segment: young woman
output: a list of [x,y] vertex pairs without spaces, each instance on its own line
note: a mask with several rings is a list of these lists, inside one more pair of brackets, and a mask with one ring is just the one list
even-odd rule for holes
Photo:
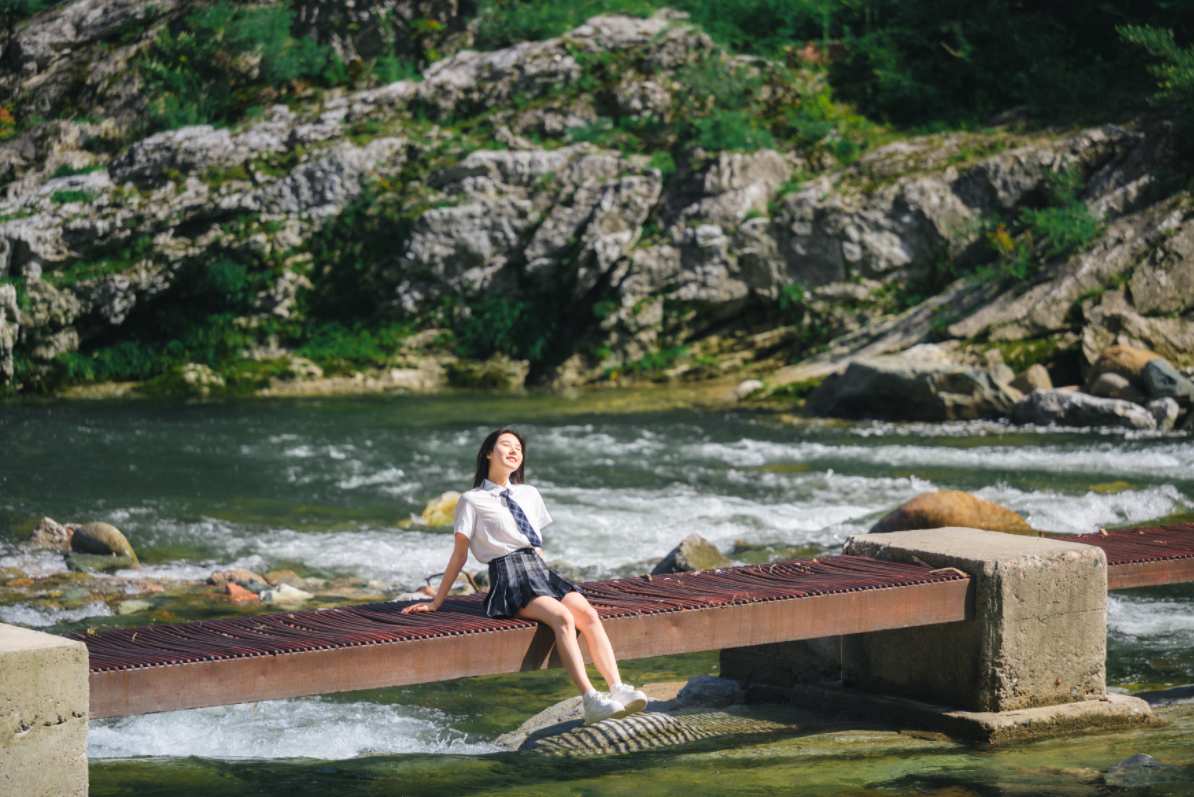
[[[489,566],[489,591],[483,604],[489,617],[519,617],[548,624],[555,633],[559,655],[569,676],[582,694],[586,725],[640,711],[648,705],[645,693],[621,683],[614,652],[598,616],[577,585],[546,567],[543,561],[541,530],[552,521],[536,488],[524,483],[524,436],[505,427],[488,435],[478,453],[473,489],[462,495],[455,512],[455,548],[434,599],[429,603],[418,603],[404,609],[403,613],[436,611],[441,607],[471,551],[479,561]],[[576,638],[578,629],[584,636],[594,663],[610,688],[609,696],[596,691],[589,681]]]

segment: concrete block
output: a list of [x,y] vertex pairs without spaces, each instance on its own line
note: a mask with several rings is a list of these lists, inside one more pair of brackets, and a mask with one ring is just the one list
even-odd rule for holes
[[835,682],[841,680],[841,635],[806,640],[724,649],[720,653],[720,677],[734,679],[745,685],[757,683],[785,687],[801,683]]
[[850,538],[844,553],[881,559],[956,568],[968,574],[975,583],[975,617],[973,621],[847,636],[842,639],[842,681],[847,687],[947,705],[970,712],[1003,712],[1089,700],[1105,695],[1107,569],[1104,551],[1093,546],[961,528],[946,528]]
[[819,685],[797,685],[787,689],[771,686],[756,685],[747,690],[747,703],[790,703],[837,712],[856,714],[889,722],[904,727],[918,727],[945,734],[956,739],[977,742],[1001,743],[1066,734],[1086,730],[1118,730],[1152,722],[1155,718],[1148,703],[1140,698],[1110,693],[1103,699],[1003,712],[969,712],[901,697],[872,694],[844,688],[840,685],[823,684]]
[[88,765],[86,753],[89,694],[87,649],[83,643],[0,623],[0,794],[27,797],[71,797],[88,794]]

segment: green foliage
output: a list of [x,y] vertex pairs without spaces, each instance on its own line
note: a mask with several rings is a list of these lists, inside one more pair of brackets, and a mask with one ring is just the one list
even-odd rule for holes
[[1154,103],[1174,103],[1185,126],[1194,125],[1194,48],[1178,47],[1172,30],[1142,26],[1130,26],[1119,27],[1119,32],[1125,40],[1142,48],[1158,62],[1149,66],[1149,70],[1157,80],[1158,90],[1153,97]]
[[636,360],[625,363],[619,368],[609,369],[606,374],[607,379],[618,372],[643,375],[660,372],[669,369],[679,360],[688,355],[688,348],[682,345],[667,348],[654,352],[649,353]]
[[53,203],[60,204],[74,203],[75,202],[87,204],[94,200],[98,195],[93,192],[85,190],[64,190],[55,191],[50,198]]
[[786,312],[793,313],[797,313],[802,309],[805,296],[805,288],[801,283],[797,282],[787,284],[781,289],[779,301],[780,309]]
[[408,323],[391,322],[378,325],[372,328],[361,323],[350,327],[335,322],[313,324],[305,333],[306,341],[296,349],[296,354],[309,359],[319,365],[327,373],[350,373],[362,367],[384,367],[401,347],[403,340],[411,334],[414,328]]
[[663,150],[652,155],[649,166],[659,170],[664,180],[667,180],[670,176],[676,172],[677,168],[675,160],[669,151]]
[[385,55],[378,58],[373,65],[373,74],[381,84],[388,84],[405,80],[417,80],[422,77],[414,60],[391,55]]
[[487,294],[466,303],[468,313],[460,313],[453,329],[456,337],[458,354],[475,359],[486,359],[495,354],[504,354],[516,360],[540,361],[546,352],[555,328],[555,318],[544,310],[543,303],[526,300],[510,300]]
[[283,6],[246,7],[223,0],[193,10],[180,31],[164,30],[147,56],[138,63],[150,98],[150,129],[169,129],[201,123],[229,124],[278,99],[288,88],[288,84],[301,79],[325,83],[342,82],[348,75],[332,50],[304,37],[290,37],[294,14]]
[[775,399],[798,400],[806,398],[810,393],[822,384],[823,379],[810,379],[786,384],[778,387],[766,394],[766,398]]
[[82,175],[107,170],[106,166],[97,164],[76,168],[63,164],[56,169],[51,176],[51,179]]

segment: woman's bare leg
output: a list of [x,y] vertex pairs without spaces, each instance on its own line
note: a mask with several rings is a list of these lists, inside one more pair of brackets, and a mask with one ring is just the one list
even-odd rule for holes
[[577,625],[572,611],[555,598],[544,596],[537,596],[518,612],[519,617],[545,623],[554,630],[557,642],[557,648],[564,667],[576,686],[583,695],[593,688],[587,676],[586,670],[576,637]]
[[576,626],[585,637],[593,663],[610,687],[621,682],[615,655],[599,617],[595,610],[583,595],[574,591],[566,594],[560,602],[572,615]]

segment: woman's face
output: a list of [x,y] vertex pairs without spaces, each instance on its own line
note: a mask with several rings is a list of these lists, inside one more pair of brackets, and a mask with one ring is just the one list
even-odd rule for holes
[[500,435],[493,450],[489,455],[491,473],[498,472],[505,478],[518,469],[522,463],[523,456],[521,444],[514,435],[508,433]]

